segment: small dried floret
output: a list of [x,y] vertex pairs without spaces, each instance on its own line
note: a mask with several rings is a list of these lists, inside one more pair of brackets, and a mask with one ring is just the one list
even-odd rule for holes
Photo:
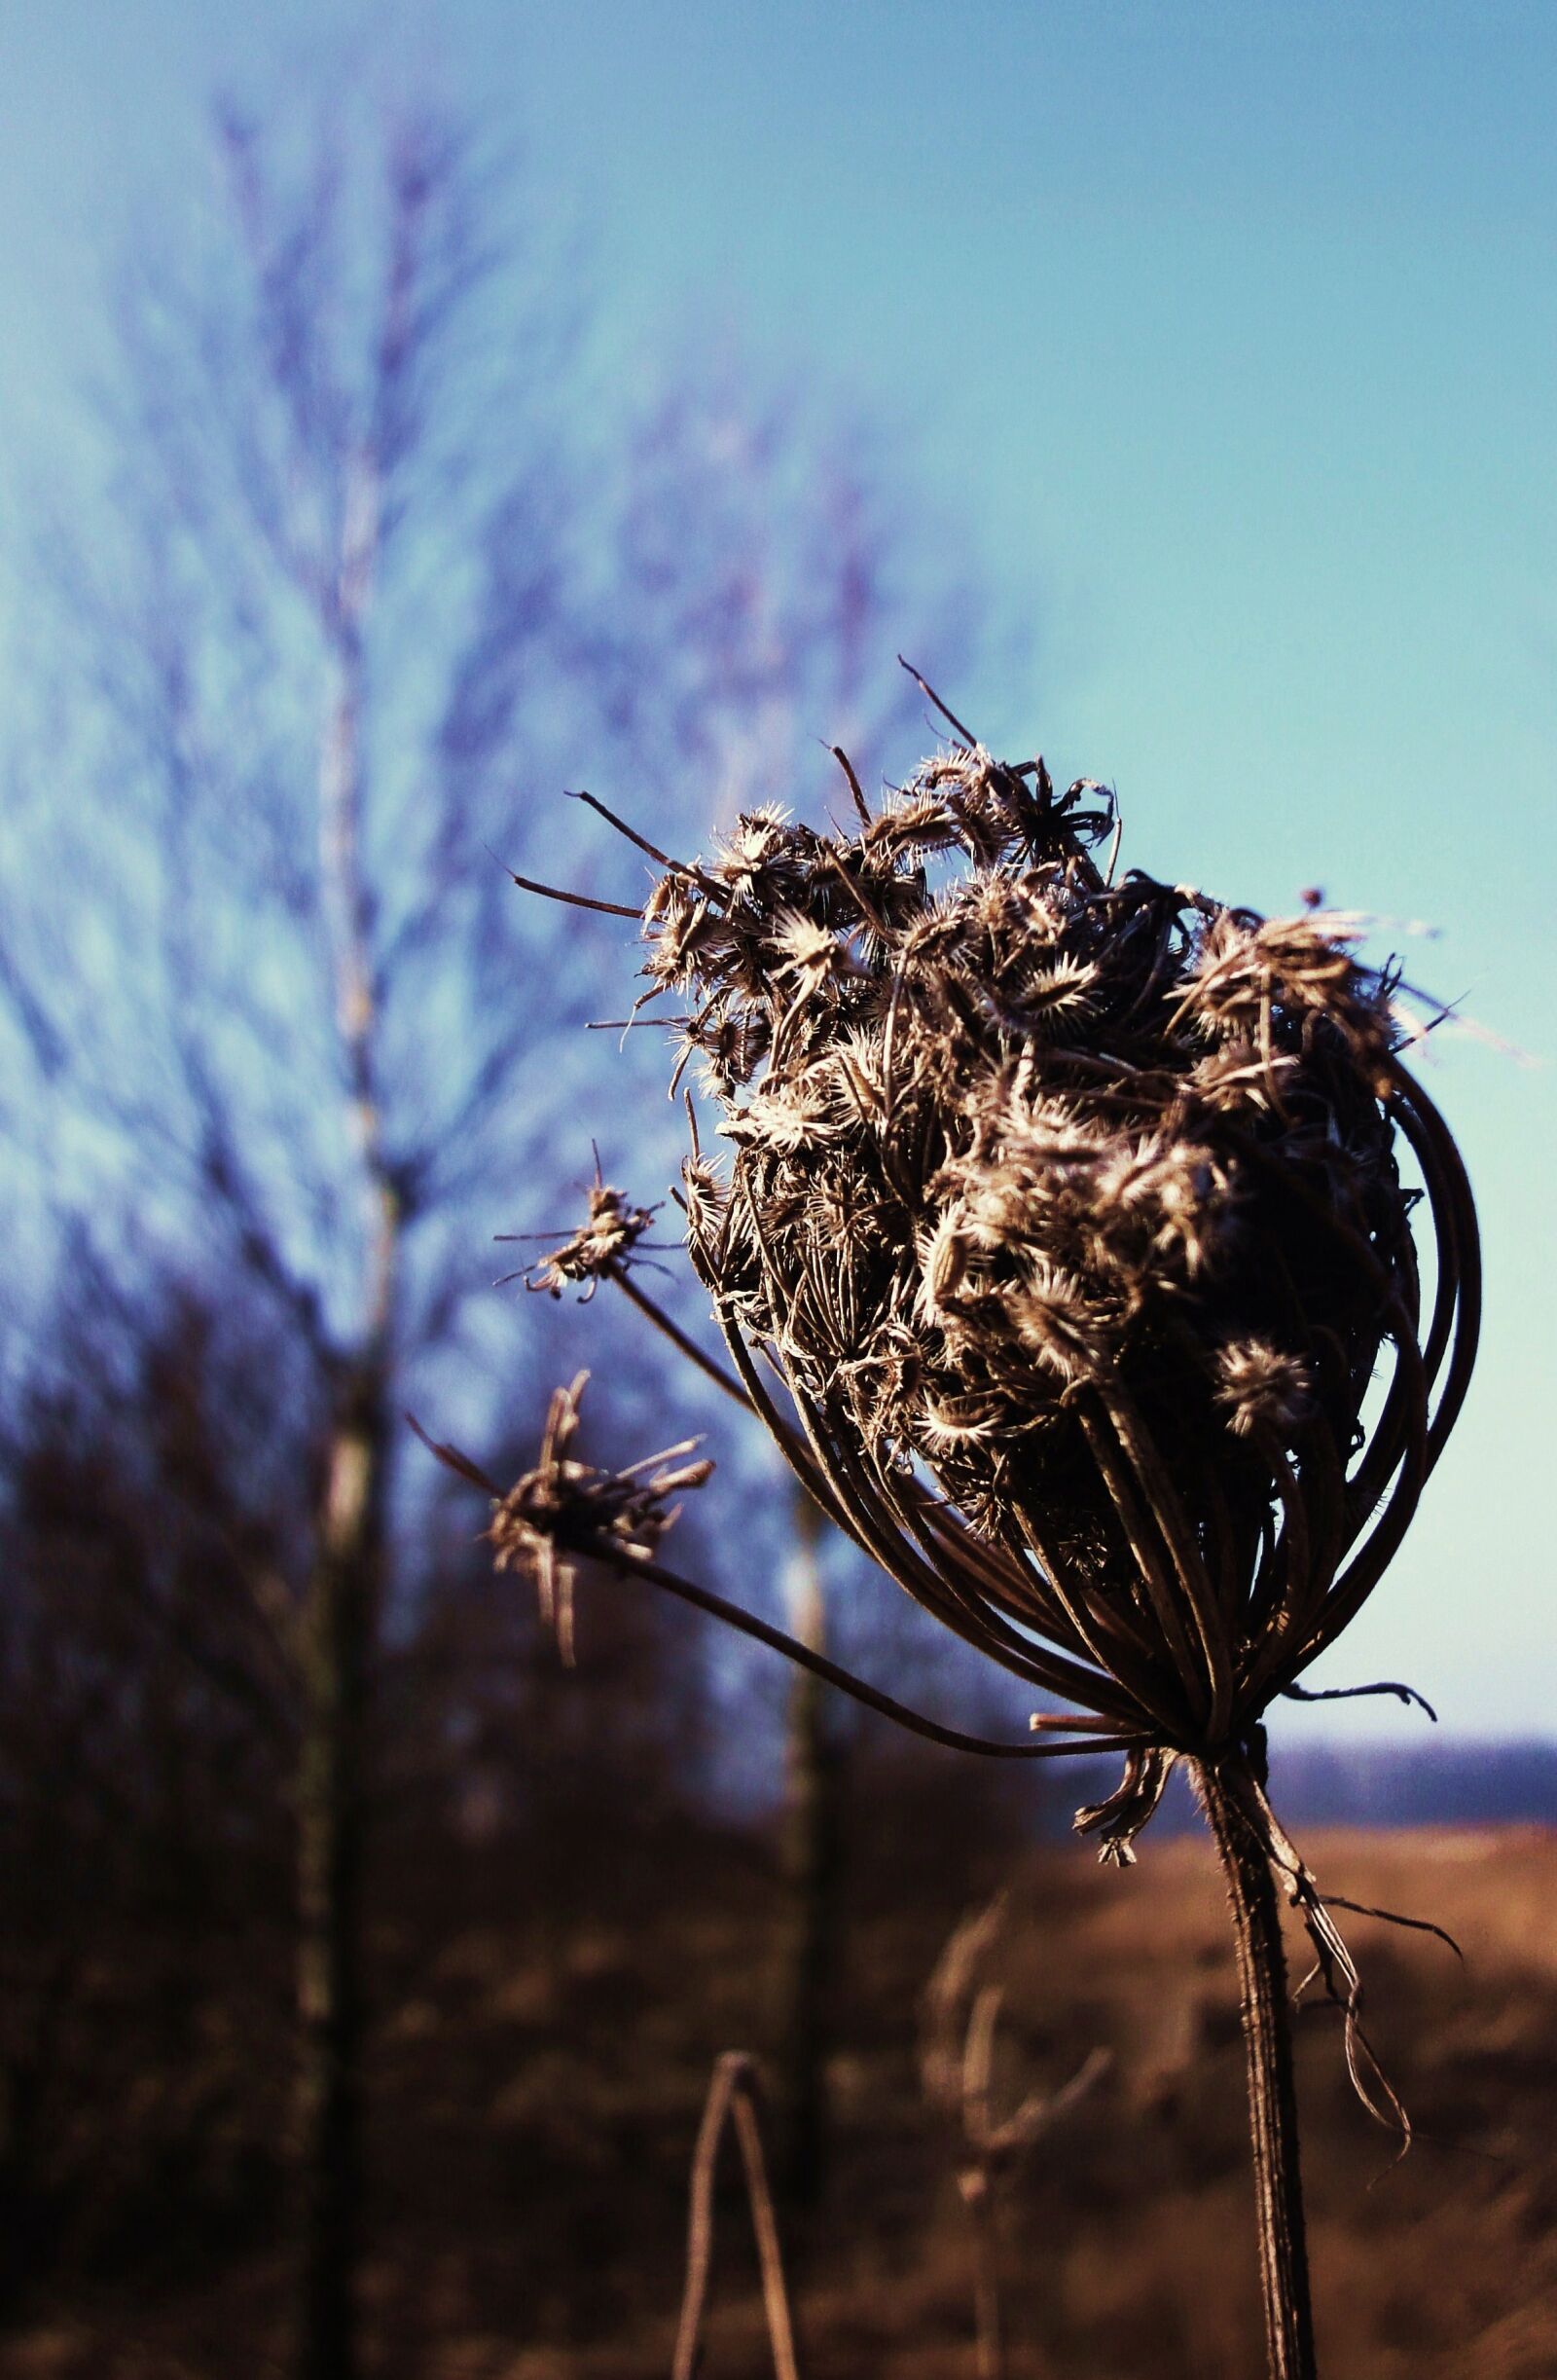
[[925,787],[887,800],[876,818],[866,825],[861,843],[867,855],[887,854],[894,858],[951,848],[958,841],[958,822],[938,795]]
[[625,1193],[598,1180],[590,1189],[587,1219],[569,1238],[524,1269],[526,1288],[560,1298],[565,1283],[586,1283],[585,1300],[592,1297],[600,1278],[624,1267],[651,1224],[660,1207],[634,1207]]
[[616,1557],[649,1560],[680,1511],[666,1499],[704,1484],[714,1467],[709,1458],[687,1460],[699,1441],[684,1441],[619,1473],[601,1471],[571,1456],[567,1451],[578,1430],[581,1399],[590,1374],[581,1372],[569,1386],[553,1391],[538,1463],[495,1502],[488,1535],[494,1549],[494,1568],[520,1570],[535,1581],[543,1622],[554,1631],[565,1661],[573,1661],[573,1567],[563,1556],[607,1550]]
[[724,865],[735,870],[759,869],[785,850],[789,812],[779,804],[766,804],[741,816],[736,828],[724,841]]
[[1157,1132],[1109,1153],[1095,1169],[1094,1185],[1098,1228],[1097,1246],[1127,1270],[1147,1265],[1157,1268],[1160,1280],[1195,1280],[1212,1263],[1234,1222],[1239,1175],[1236,1165],[1210,1146]]
[[815,988],[831,976],[854,973],[859,970],[846,939],[809,917],[791,911],[777,919],[772,935],[778,976],[793,978],[802,988]]
[[738,1086],[748,1080],[771,1045],[772,1031],[768,1018],[745,1012],[736,1015],[720,1014],[711,1019],[698,1019],[686,1032],[686,1052],[698,1051],[703,1061],[698,1073],[706,1090],[715,1098],[732,1098]]
[[1321,1019],[1344,1035],[1356,1050],[1383,1055],[1395,1044],[1387,981],[1358,964],[1349,945],[1358,938],[1358,929],[1312,912],[1298,918],[1267,921],[1244,912],[1222,911],[1206,933],[1183,998],[1186,1012],[1223,1039],[1235,1033],[1255,1041],[1265,1052],[1273,1047],[1275,1026]]
[[1032,1032],[1055,1038],[1086,1017],[1101,978],[1093,962],[1072,954],[1062,953],[1049,964],[1031,970],[1014,1003]]
[[644,970],[657,991],[688,985],[700,969],[727,959],[734,945],[721,910],[678,872],[660,878],[650,896],[643,915],[643,934],[651,948]]
[[1110,1317],[1095,1300],[1087,1300],[1076,1280],[1041,1260],[1029,1267],[1020,1286],[1007,1294],[1003,1308],[1013,1335],[1047,1369],[1067,1383],[1101,1376],[1110,1360]]
[[1284,1100],[1284,1084],[1300,1064],[1295,1054],[1278,1053],[1263,1058],[1252,1041],[1237,1038],[1220,1043],[1196,1060],[1186,1079],[1186,1086],[1209,1107],[1236,1116],[1241,1111],[1268,1110],[1275,1100]]
[[683,1204],[687,1215],[689,1238],[712,1244],[725,1220],[729,1197],[728,1184],[722,1179],[714,1163],[707,1156],[699,1153],[686,1156],[682,1162]]
[[1226,1414],[1229,1428],[1241,1438],[1270,1431],[1285,1444],[1313,1410],[1313,1384],[1308,1367],[1299,1359],[1259,1338],[1248,1338],[1227,1343],[1215,1355],[1216,1402]]

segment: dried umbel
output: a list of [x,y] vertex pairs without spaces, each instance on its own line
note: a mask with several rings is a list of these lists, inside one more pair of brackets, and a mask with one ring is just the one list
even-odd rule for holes
[[682,864],[622,828],[661,870],[641,913],[650,1003],[670,992],[684,1003],[674,1081],[696,1060],[731,1155],[716,1162],[694,1130],[682,1187],[688,1244],[735,1366],[726,1374],[627,1277],[627,1249],[582,1233],[554,1259],[552,1279],[611,1277],[681,1348],[765,1420],[815,1502],[911,1595],[968,1642],[1068,1708],[1034,1713],[1029,1745],[966,1738],[903,1708],[737,1607],[597,1535],[585,1550],[716,1613],[922,1734],[980,1753],[1055,1759],[1107,1746],[1126,1755],[1119,1790],[1076,1818],[1123,1865],[1176,1761],[1186,1761],[1220,1854],[1232,1907],[1243,2000],[1269,2365],[1275,2380],[1310,2380],[1314,2366],[1279,1893],[1300,1912],[1322,1981],[1342,2006],[1352,2080],[1373,2112],[1407,2127],[1360,2032],[1358,1977],[1331,1911],[1266,1798],[1262,1715],[1344,1629],[1394,1556],[1466,1395],[1480,1317],[1476,1221],[1463,1163],[1435,1108],[1403,1065],[1399,979],[1359,961],[1359,921],[1316,913],[1277,922],[1132,869],[1116,880],[1113,798],[1093,780],[1058,791],[1042,762],[999,763],[947,713],[957,738],[873,812],[840,751],[858,824],[822,832],[773,807],[748,814],[707,858]]
[[537,1463],[504,1492],[454,1447],[424,1441],[439,1458],[492,1497],[493,1517],[486,1534],[493,1546],[493,1568],[520,1572],[535,1584],[543,1625],[554,1633],[564,1661],[571,1666],[574,1657],[572,1556],[644,1567],[680,1513],[668,1499],[704,1484],[715,1467],[708,1457],[692,1459],[698,1441],[685,1441],[616,1472],[597,1469],[568,1452],[579,1427],[581,1399],[590,1374],[581,1372],[569,1385],[553,1391]]
[[[1176,1754],[1214,1763],[1347,1625],[1393,1554],[1465,1394],[1476,1330],[1475,1225],[1461,1161],[1431,1104],[1400,1064],[1395,981],[1359,964],[1355,924],[1313,914],[1274,923],[1134,869],[1114,883],[1093,856],[1112,824],[1110,797],[1088,780],[1058,792],[1040,759],[1015,768],[959,741],[871,814],[857,792],[858,830],[822,832],[769,808],[744,817],[711,857],[665,867],[643,913],[650,985],[685,1001],[684,1048],[699,1057],[733,1154],[727,1171],[697,1146],[684,1173],[689,1247],[753,1401],[773,1413],[750,1350],[763,1350],[790,1391],[805,1444],[782,1432],[805,1483],[865,1551],[958,1633],[1133,1747],[1126,1789],[1088,1818],[1124,1856]],[[1403,1142],[1426,1182],[1425,1213],[1399,1175]]]
[[529,1240],[555,1238],[561,1243],[507,1278],[522,1278],[527,1288],[560,1299],[566,1285],[583,1285],[586,1302],[603,1277],[623,1276],[660,1209],[634,1206],[627,1194],[602,1181],[597,1160],[597,1177],[590,1190],[586,1219],[570,1234],[560,1231],[502,1236]]

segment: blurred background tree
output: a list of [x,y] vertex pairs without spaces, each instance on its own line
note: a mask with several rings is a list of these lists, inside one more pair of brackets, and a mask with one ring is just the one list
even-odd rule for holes
[[[521,1425],[544,1386],[545,1331],[495,1313],[483,1248],[497,1227],[537,1224],[583,1169],[570,1120],[602,991],[576,915],[515,895],[506,867],[601,891],[636,883],[637,858],[558,796],[583,774],[662,838],[688,836],[829,766],[814,739],[841,739],[866,773],[919,699],[887,670],[896,645],[969,634],[966,588],[915,594],[898,500],[843,411],[725,361],[700,322],[686,370],[596,342],[582,244],[454,110],[420,96],[367,97],[342,80],[261,110],[228,96],[212,110],[213,183],[145,221],[113,283],[111,337],[88,440],[95,476],[57,501],[36,580],[44,717],[17,761],[3,864],[18,922],[2,967],[40,1265],[57,1291],[16,1301],[9,1516],[19,1595],[6,1622],[6,1694],[50,1739],[12,1738],[10,1804],[18,1827],[70,1828],[128,1874],[186,1860],[183,1910],[207,1907],[236,1826],[272,1878],[251,1899],[294,1962],[296,2068],[290,2122],[299,2251],[292,2367],[315,2380],[355,2371],[353,2287],[360,2250],[369,1814],[411,1806],[453,1758],[499,1777],[490,1747],[535,1662],[533,1631],[474,1579],[418,1453],[401,1469],[402,1409],[426,1400],[481,1446]],[[74,1948],[70,1920],[38,1920],[45,1962],[19,1996],[4,2176],[18,2201]],[[595,1686],[687,1740],[690,1666],[653,1658],[657,1623],[621,1610],[597,1624]],[[815,1708],[799,1700],[803,1893],[827,1832]],[[794,2040],[815,2028],[817,1912],[798,1918]],[[155,1774],[161,1800],[127,1833],[122,1802]],[[39,1806],[40,1782],[70,1746],[71,1795]],[[535,1760],[509,1756],[504,1791],[534,1790]],[[664,1151],[635,1149],[632,1183],[664,1174]],[[85,1875],[32,1844],[38,1876]],[[170,2058],[190,2016],[167,2000]],[[609,1389],[634,1400],[632,1351]]]

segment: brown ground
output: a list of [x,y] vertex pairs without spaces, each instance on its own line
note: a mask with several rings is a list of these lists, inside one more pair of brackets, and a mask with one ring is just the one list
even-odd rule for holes
[[[421,1941],[385,1943],[389,1993],[376,2060],[368,2310],[376,2380],[646,2380],[666,2374],[679,2281],[685,2167],[710,2061],[721,2048],[761,2043],[774,1887],[761,1850],[726,1838],[676,1835],[641,1874],[607,1841],[579,1847],[574,1914],[462,1924],[430,1907]],[[1523,1830],[1315,1835],[1302,1845],[1327,1889],[1434,1919],[1465,1944],[1465,1970],[1437,1943],[1357,1917],[1344,1920],[1368,1980],[1373,2037],[1423,2136],[1403,2162],[1350,2097],[1334,2019],[1317,2012],[1299,2030],[1321,2366],[1329,2380],[1547,2380],[1557,2363],[1557,1836]],[[1261,2367],[1229,1945],[1215,1873],[1200,1841],[1147,1838],[1136,1872],[1105,1874],[1068,1843],[1027,1856],[1015,1869],[1005,2037],[1013,2079],[1062,2078],[1100,2041],[1115,2053],[1114,2072],[1019,2178],[1005,2210],[1013,2380],[1249,2380]],[[928,1828],[921,1890],[911,1828],[851,1919],[831,2075],[835,2121],[830,2184],[795,2243],[803,2334],[812,2380],[971,2380],[966,2243],[946,2151],[919,2099],[913,2054],[916,2001],[948,1925],[967,1902]],[[134,2256],[44,2285],[0,2354],[4,2380],[209,2380],[274,2370],[281,2267],[273,2212],[230,2245],[181,2256],[154,2228]],[[733,2195],[723,2209],[708,2380],[742,2380],[766,2370],[742,2211]]]

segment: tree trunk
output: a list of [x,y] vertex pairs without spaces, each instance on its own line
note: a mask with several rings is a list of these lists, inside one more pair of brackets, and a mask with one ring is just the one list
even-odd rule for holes
[[[801,1669],[790,1688],[785,1752],[785,1797],[780,1839],[780,1867],[784,1892],[783,1929],[775,1969],[783,2195],[800,2210],[815,2205],[823,2184],[827,2149],[826,2067],[829,2014],[837,1957],[841,1812],[839,1748],[828,1721],[826,1689],[820,1679]],[[825,1603],[816,1555],[820,1519],[809,1497],[797,1491],[794,1544],[787,1580],[790,1631],[813,1651],[826,1650]]]
[[362,2055],[365,1995],[362,1903],[368,1702],[384,1583],[384,1521],[402,1202],[385,1152],[376,1059],[379,1014],[372,950],[372,907],[363,874],[361,845],[366,787],[362,729],[365,683],[363,630],[377,562],[380,493],[377,458],[367,450],[352,464],[336,587],[323,601],[320,622],[333,662],[334,680],[319,753],[318,815],[322,907],[347,1128],[359,1160],[363,1241],[360,1336],[339,1367],[304,1647],[304,1732],[298,1780],[299,1858],[298,2285],[293,2380],[357,2380],[355,2280],[360,2244]]
[[1316,2380],[1286,1974],[1279,1904],[1268,1856],[1216,1767],[1197,1763],[1196,1779],[1223,1866],[1233,1915],[1241,1994],[1259,2233],[1262,2294],[1271,2380]]
[[346,1374],[329,1452],[325,1503],[305,1626],[304,1722],[298,1783],[300,2046],[297,2083],[298,2286],[294,2369],[297,2380],[352,2380],[356,2370],[354,2300],[361,2181],[361,2072],[364,2015],[362,1914],[366,1728],[370,1670],[381,1591],[382,1489],[388,1410],[381,1366],[368,1360]]

